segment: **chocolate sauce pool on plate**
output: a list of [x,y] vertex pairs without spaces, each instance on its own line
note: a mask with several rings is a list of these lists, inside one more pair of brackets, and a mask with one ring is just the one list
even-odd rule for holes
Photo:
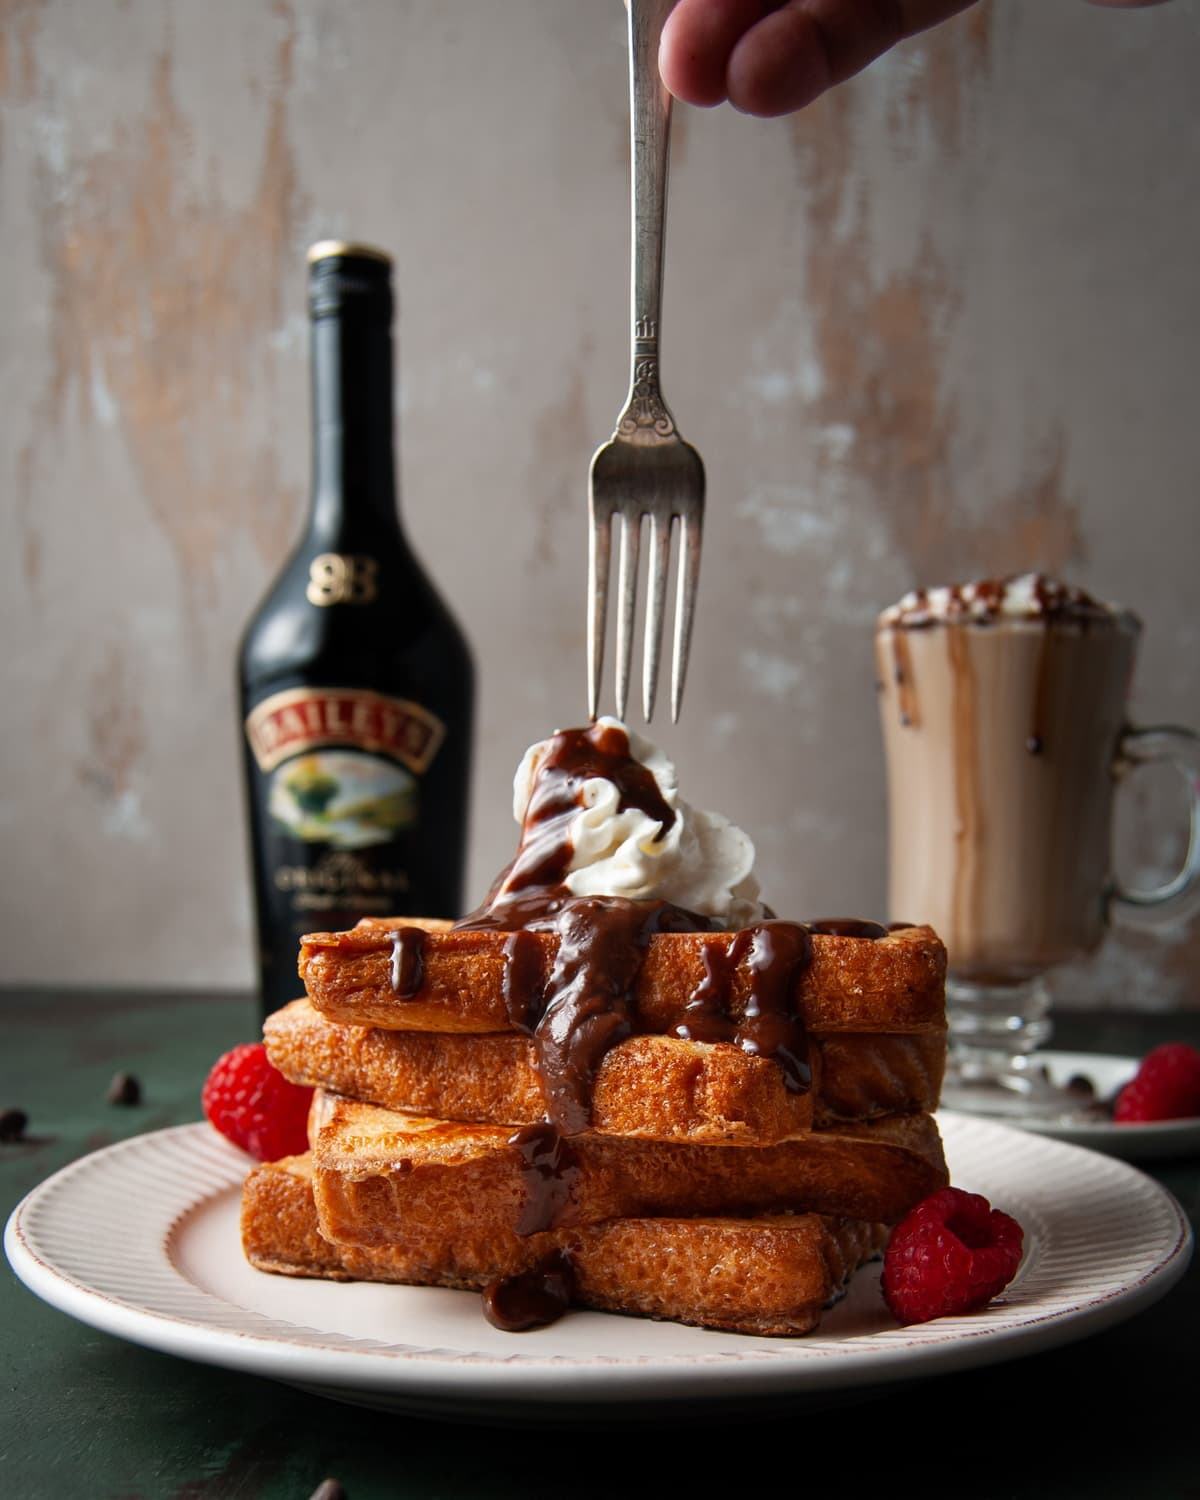
[[484,1313],[489,1322],[503,1331],[518,1332],[545,1326],[556,1320],[568,1309],[574,1286],[574,1271],[569,1257],[563,1251],[554,1251],[528,1270],[492,1283],[483,1292]]

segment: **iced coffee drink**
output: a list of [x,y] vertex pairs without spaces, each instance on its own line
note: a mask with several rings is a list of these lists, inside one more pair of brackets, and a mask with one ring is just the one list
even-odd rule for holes
[[[889,908],[893,921],[928,923],[940,934],[948,953],[947,1009],[952,1049],[942,1102],[1006,1116],[1056,1111],[1028,1056],[1050,1036],[1048,969],[1096,950],[1114,910],[1135,911],[1156,922],[1188,914],[1200,892],[1200,742],[1186,729],[1131,729],[1125,708],[1141,625],[1133,615],[1039,574],[913,592],[879,616],[876,651],[889,803]],[[1113,802],[1119,772],[1149,760],[1174,762],[1190,780],[1192,833],[1183,869],[1167,885],[1148,891],[1125,890],[1113,877],[1111,855]]]
[[882,614],[876,640],[890,808],[890,907],[893,914],[931,923],[943,938],[957,976],[988,982],[1016,981],[1093,950],[1103,937],[1115,768],[1139,628],[1133,615],[1099,605],[1079,591],[1033,576],[916,592]]

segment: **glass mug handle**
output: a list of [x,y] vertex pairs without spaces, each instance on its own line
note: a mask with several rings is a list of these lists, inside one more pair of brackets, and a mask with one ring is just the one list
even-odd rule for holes
[[1112,876],[1108,893],[1109,912],[1148,926],[1184,919],[1200,907],[1200,736],[1177,726],[1157,726],[1142,728],[1126,727],[1120,737],[1115,772],[1118,777],[1147,764],[1172,764],[1183,776],[1188,786],[1190,827],[1187,851],[1182,866],[1172,879],[1159,886],[1143,889],[1128,887]]

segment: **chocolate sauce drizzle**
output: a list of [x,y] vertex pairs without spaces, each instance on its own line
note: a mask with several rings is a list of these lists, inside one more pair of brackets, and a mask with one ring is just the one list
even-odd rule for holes
[[570,894],[563,884],[574,853],[569,826],[582,804],[584,782],[598,777],[618,787],[618,811],[639,810],[660,826],[656,838],[662,838],[674,824],[675,814],[663,796],[651,771],[631,756],[627,734],[613,725],[597,724],[584,729],[561,731],[547,740],[523,818],[519,846],[515,858],[499,876],[483,907],[455,925],[467,929],[510,929],[530,925],[531,920],[552,914]]
[[[533,1038],[551,1122],[568,1136],[588,1128],[593,1075],[607,1050],[632,1033],[633,994],[649,940],[658,931],[711,931],[712,923],[706,918],[663,901],[637,902],[618,897],[573,895],[565,883],[574,852],[569,828],[582,803],[584,782],[600,776],[618,787],[618,810],[638,809],[658,825],[660,839],[676,820],[649,769],[632,757],[626,732],[611,725],[594,725],[560,732],[547,741],[523,819],[520,843],[515,859],[498,878],[484,906],[455,925],[458,929],[505,931],[503,993],[510,1024]],[[540,950],[530,933],[551,932],[558,938],[554,965],[544,987],[541,983]]]
[[911,653],[907,636],[900,630],[892,630],[893,676],[896,687],[897,702],[901,725],[905,727],[918,727],[920,722],[918,699],[911,658]]
[[575,1154],[567,1139],[553,1123],[545,1122],[524,1127],[510,1137],[509,1144],[515,1148],[522,1160],[525,1200],[516,1230],[517,1235],[526,1236],[560,1225],[566,1215],[579,1171]]
[[636,902],[621,898],[595,896],[574,898],[565,903],[553,920],[559,941],[554,965],[545,991],[541,1015],[532,1029],[550,1117],[566,1134],[577,1134],[588,1127],[593,1077],[606,1052],[633,1032],[634,991],[650,939],[656,932],[697,930],[682,910],[664,902]]
[[563,1251],[554,1251],[526,1271],[492,1282],[483,1292],[483,1308],[488,1321],[504,1332],[518,1332],[545,1326],[553,1322],[568,1309],[574,1290],[574,1270],[569,1258]]
[[414,999],[419,992],[423,981],[427,934],[424,929],[405,925],[390,934],[392,942],[391,969],[391,988],[400,999]]
[[1037,757],[1046,751],[1046,727],[1049,721],[1051,674],[1051,637],[1048,632],[1042,639],[1039,646],[1030,732],[1026,739],[1026,748],[1029,754]]
[[816,934],[863,939],[875,941],[886,937],[888,933],[912,925],[908,923],[894,923],[886,925],[867,919],[852,917],[850,918],[835,918],[810,921],[803,924],[810,934]]
[[[515,859],[497,879],[484,905],[455,925],[458,930],[504,931],[502,991],[510,1024],[532,1038],[547,1105],[547,1121],[518,1130],[508,1141],[521,1159],[525,1198],[516,1231],[523,1237],[557,1227],[568,1217],[579,1169],[570,1138],[589,1127],[593,1078],[608,1049],[633,1033],[637,982],[650,940],[658,932],[714,932],[712,920],[667,902],[572,894],[565,882],[574,853],[569,826],[582,804],[584,781],[601,776],[619,788],[619,809],[638,808],[658,825],[661,838],[676,820],[648,768],[632,758],[626,733],[608,724],[553,735],[539,761]],[[753,1054],[776,1060],[788,1089],[798,1093],[812,1086],[807,1036],[797,1009],[800,979],[811,958],[813,932],[873,940],[887,935],[881,924],[848,918],[806,924],[767,920],[704,947],[705,975],[675,1033],[694,1040],[731,1041]],[[570,1258],[558,1252],[529,1272],[493,1284],[485,1294],[486,1315],[498,1327],[520,1329],[550,1321],[570,1302]],[[393,980],[399,994],[419,971],[421,946],[410,929],[400,929],[393,938]],[[551,933],[558,939],[551,972],[546,977],[537,932]],[[737,1016],[732,1009],[736,974],[745,973]]]
[[[902,728],[919,725],[919,708],[907,632],[940,626],[990,628],[1003,618],[1010,587],[1025,580],[1015,575],[976,581],[939,590],[940,602],[935,610],[930,590],[916,589],[880,617],[890,634],[898,716]],[[1082,590],[1042,574],[1029,575],[1029,606],[1008,616],[1014,620],[1082,631],[1110,627],[1137,627],[1136,615],[1104,605]],[[1050,659],[1051,635],[1048,629],[1040,650],[1029,731],[1024,744],[1030,756],[1041,756],[1049,751],[1046,732],[1050,695]]]
[[[769,920],[733,934],[726,948],[710,942],[703,951],[705,977],[685,1008],[684,1019],[672,1028],[673,1034],[684,1039],[705,1042],[733,1042],[748,1053],[774,1058],[780,1067],[785,1085],[790,1092],[801,1092],[812,1086],[805,1028],[795,1009],[796,983],[812,958],[811,935],[803,925]],[[749,987],[741,1020],[731,1016],[728,1006],[736,970],[745,962],[749,973]]]
[[509,934],[503,946],[502,996],[506,1012],[514,1028],[527,1034],[532,1032],[545,1007],[540,945],[530,929],[517,929]]

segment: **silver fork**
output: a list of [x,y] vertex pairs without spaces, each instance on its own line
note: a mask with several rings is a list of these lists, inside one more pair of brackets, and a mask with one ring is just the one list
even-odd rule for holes
[[620,519],[619,612],[617,617],[615,691],[618,717],[625,718],[628,699],[642,517],[650,517],[650,543],[643,665],[643,712],[649,722],[655,701],[673,525],[678,518],[681,536],[676,598],[671,694],[672,719],[677,721],[686,673],[699,573],[705,478],[700,454],[680,436],[659,389],[658,340],[671,97],[660,81],[656,57],[663,24],[675,0],[628,0],[632,152],[631,387],[612,438],[595,452],[590,469],[589,587],[588,591],[589,713],[595,719],[600,695],[613,524]]

